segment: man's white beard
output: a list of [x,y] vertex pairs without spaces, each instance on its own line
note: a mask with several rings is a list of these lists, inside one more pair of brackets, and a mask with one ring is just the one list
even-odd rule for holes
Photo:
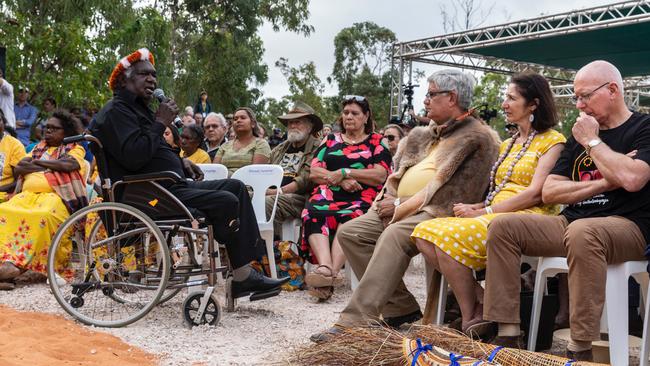
[[290,130],[287,135],[287,140],[292,143],[297,143],[305,141],[308,135],[308,132],[303,132],[299,130]]

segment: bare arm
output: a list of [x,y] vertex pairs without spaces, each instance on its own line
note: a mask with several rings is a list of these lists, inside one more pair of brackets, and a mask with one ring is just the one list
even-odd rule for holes
[[614,185],[621,187],[629,192],[636,192],[642,189],[650,179],[650,167],[645,161],[634,159],[627,155],[615,152],[608,146],[604,142],[591,149],[590,155],[596,164],[602,176]]
[[326,178],[331,172],[328,170],[324,168],[315,166],[312,165],[310,173],[310,180],[316,184],[320,185],[323,184],[327,184],[329,183]]
[[265,156],[261,154],[254,154],[252,161],[252,164],[268,164],[269,162],[270,161],[268,156]]
[[[387,177],[388,173],[384,167],[377,165],[372,168],[360,169],[350,169],[345,178],[351,178],[357,181],[357,182],[372,186],[383,184]],[[335,184],[340,183],[344,178],[342,169],[340,169],[329,173],[329,182]]]
[[542,194],[542,199],[545,204],[571,204],[579,202],[596,195],[617,188],[605,179],[594,180],[590,181],[573,181],[564,176],[550,174],[543,185]]
[[525,190],[510,198],[497,204],[491,206],[494,212],[512,212],[536,206],[542,202],[542,191],[545,181],[560,155],[561,151],[565,148],[563,144],[557,144],[550,149],[543,155],[540,158],[530,185]]
[[14,171],[15,176],[24,176],[30,173],[44,171],[45,168],[34,164],[31,157],[25,157],[19,162]]
[[[650,166],[646,162],[639,159],[633,159],[634,154],[623,154],[614,151],[603,142],[602,142],[591,149],[590,154],[602,176],[610,183],[615,186],[620,187],[630,192],[636,192],[642,189],[650,179]],[[572,134],[576,141],[586,148],[589,142],[599,138],[599,125],[595,118],[582,112],[572,128]],[[646,148],[650,137],[643,133],[637,137],[641,145],[637,149]]]
[[37,166],[56,171],[66,172],[70,172],[75,171],[80,169],[80,165],[74,158],[70,157],[63,157],[56,160],[33,160],[32,163]]

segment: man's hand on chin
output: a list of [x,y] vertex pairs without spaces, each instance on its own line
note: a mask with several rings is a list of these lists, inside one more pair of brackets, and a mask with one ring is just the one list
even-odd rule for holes
[[191,178],[197,181],[199,181],[203,180],[204,176],[203,172],[202,171],[198,166],[188,159],[183,157],[182,161],[185,174]]

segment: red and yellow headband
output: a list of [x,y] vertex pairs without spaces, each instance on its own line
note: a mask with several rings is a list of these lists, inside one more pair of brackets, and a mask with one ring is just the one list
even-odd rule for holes
[[117,82],[119,75],[129,68],[138,61],[149,61],[153,65],[155,65],[154,57],[152,53],[146,48],[142,48],[121,59],[117,64],[113,70],[109,79],[109,86],[111,90],[115,90],[117,86]]

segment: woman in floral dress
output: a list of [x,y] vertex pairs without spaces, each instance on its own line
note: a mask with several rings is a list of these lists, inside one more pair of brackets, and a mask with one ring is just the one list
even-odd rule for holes
[[[42,274],[41,279],[45,278],[48,250],[52,237],[62,222],[73,212],[88,204],[85,184],[82,177],[83,173],[85,149],[76,143],[64,145],[63,138],[78,134],[82,128],[80,122],[68,112],[56,111],[46,123],[44,139],[32,150],[31,155],[20,161],[15,170],[22,182],[22,191],[5,203],[0,204],[0,282],[10,283],[25,271],[30,270]],[[65,258],[59,258],[56,266],[66,267]]]
[[328,299],[332,294],[334,281],[345,261],[345,256],[334,234],[339,225],[364,214],[368,210],[377,194],[382,188],[387,176],[390,172],[391,156],[386,146],[381,142],[383,136],[373,132],[374,123],[369,103],[365,97],[357,96],[345,96],[343,103],[343,110],[339,119],[342,132],[328,135],[315,153],[311,166],[310,178],[317,184],[302,214],[303,224],[303,236],[301,248],[304,256],[318,265],[312,272],[306,275],[305,281],[310,288],[311,295],[323,300]]

